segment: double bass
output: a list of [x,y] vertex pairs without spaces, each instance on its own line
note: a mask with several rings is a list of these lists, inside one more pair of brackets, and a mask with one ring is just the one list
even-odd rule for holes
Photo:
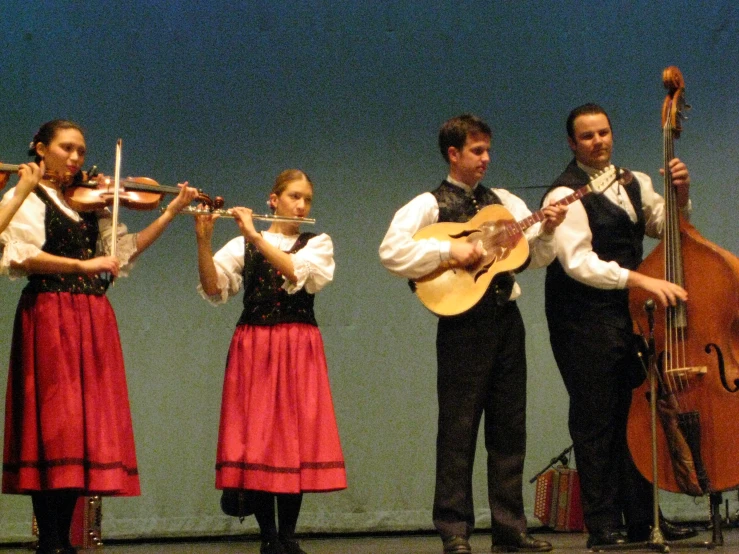
[[[739,434],[739,258],[705,239],[681,214],[668,168],[669,161],[674,158],[674,139],[679,138],[685,107],[683,78],[678,68],[671,65],[663,71],[663,82],[668,91],[662,110],[665,178],[665,227],[663,240],[639,267],[638,272],[680,285],[689,292],[687,302],[678,301],[677,305],[656,311],[651,325],[654,348],[653,361],[658,387],[656,408],[658,413],[656,463],[659,489],[698,496],[710,494],[715,523],[720,527],[720,518],[716,519],[716,496],[720,508],[720,492],[739,488],[739,450],[733,446]],[[634,391],[627,426],[628,445],[637,469],[652,482],[652,451],[650,437],[650,394],[648,381]],[[630,308],[636,332],[648,330],[650,323],[645,308],[650,293],[633,288],[630,292]]]

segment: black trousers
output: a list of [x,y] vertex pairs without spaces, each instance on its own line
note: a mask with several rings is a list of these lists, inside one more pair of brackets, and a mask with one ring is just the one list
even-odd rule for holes
[[569,429],[573,442],[577,468],[579,473],[585,525],[592,534],[618,527],[625,521],[628,526],[652,522],[652,486],[638,473],[629,455],[626,437],[626,427],[632,392],[631,380],[634,364],[638,363],[631,329],[618,329],[591,320],[586,322],[559,322],[555,325],[550,324],[550,339],[553,352],[570,398]]
[[488,494],[494,538],[504,541],[526,530],[522,493],[522,478],[526,441],[526,378],[525,333],[522,318],[514,301],[499,306],[484,300],[471,311],[458,317],[440,319],[437,331],[437,390],[439,411],[437,443],[436,482],[433,516],[435,526],[442,536],[455,535],[469,536],[474,528],[472,477],[478,430],[483,413],[487,464]]

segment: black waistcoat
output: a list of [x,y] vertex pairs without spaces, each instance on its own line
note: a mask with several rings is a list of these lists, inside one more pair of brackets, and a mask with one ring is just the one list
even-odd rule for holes
[[[275,325],[279,323],[305,323],[317,326],[313,308],[315,296],[306,292],[304,288],[293,294],[288,294],[282,287],[283,277],[251,243],[245,241],[245,254],[243,274],[244,294],[244,307],[238,325]],[[303,248],[314,233],[301,233],[289,253],[294,253]]]
[[[45,205],[45,241],[42,247],[42,251],[53,255],[82,260],[94,258],[99,232],[97,214],[80,212],[81,221],[76,222],[63,212],[40,186],[33,192]],[[54,292],[66,292],[78,294],[104,295],[109,282],[97,276],[82,274],[33,274],[28,277],[29,282],[23,291],[31,293]]]
[[473,218],[483,207],[493,204],[503,204],[498,196],[491,190],[479,184],[469,193],[460,187],[452,184],[445,180],[437,189],[430,193],[436,198],[439,209],[438,222],[466,222]]
[[[436,198],[439,209],[438,222],[447,222],[464,223],[470,220],[485,206],[496,204],[502,205],[500,198],[491,190],[479,184],[470,193],[461,188],[444,180],[438,188],[430,193]],[[495,277],[483,297],[476,306],[461,315],[465,316],[478,317],[480,311],[489,308],[491,304],[500,304],[509,300],[515,280],[512,272],[503,272]]]
[[[599,258],[607,262],[614,261],[624,268],[631,270],[637,269],[643,258],[643,240],[645,232],[645,220],[642,206],[640,185],[635,178],[625,189],[637,216],[636,223],[632,222],[627,213],[603,195],[591,194],[581,200],[587,214],[592,235],[592,248]],[[628,300],[628,289],[599,289],[582,283],[568,276],[556,258],[547,268],[545,287],[545,307],[550,326],[558,320],[581,319],[595,321],[625,329],[631,327]],[[589,181],[588,175],[573,160],[550,188],[548,192],[556,187],[563,186],[576,190]]]

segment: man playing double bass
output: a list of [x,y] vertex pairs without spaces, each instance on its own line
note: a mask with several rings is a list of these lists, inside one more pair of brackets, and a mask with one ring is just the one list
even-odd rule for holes
[[[665,218],[665,200],[655,192],[650,177],[635,171],[633,181],[625,186],[616,183],[601,195],[590,195],[571,205],[566,220],[553,232],[558,256],[547,269],[545,292],[546,313],[553,353],[570,398],[569,425],[578,467],[585,524],[589,531],[588,548],[617,545],[629,541],[645,541],[650,538],[653,509],[652,487],[638,472],[631,459],[626,442],[626,425],[635,379],[645,376],[634,343],[628,296],[629,288],[644,288],[664,306],[687,300],[687,292],[678,285],[636,272],[642,260],[644,235],[656,238],[662,237]],[[592,174],[611,165],[613,138],[610,120],[603,108],[595,104],[586,104],[573,110],[567,120],[568,143],[575,157],[549,189],[543,200],[543,206],[557,201],[586,183]],[[689,192],[690,178],[686,165],[675,157],[668,166],[676,191],[677,203],[685,216],[690,212]],[[678,527],[660,517],[662,533],[667,540],[677,540],[696,535],[695,530]],[[627,528],[627,538],[618,531],[623,514]]]

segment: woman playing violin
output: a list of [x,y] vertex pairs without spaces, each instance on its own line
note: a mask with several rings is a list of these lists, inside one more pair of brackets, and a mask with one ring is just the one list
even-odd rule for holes
[[[134,259],[158,238],[175,215],[197,195],[196,190],[183,185],[179,193],[160,217],[138,234],[127,234],[124,226],[113,230],[108,209],[83,213],[72,210],[64,200],[60,183],[43,177],[42,171],[31,164],[22,172],[19,186],[7,192],[0,206],[11,206],[17,195],[29,195],[0,237],[0,272],[14,279],[25,275],[28,279],[17,308],[12,342],[7,393],[2,486],[4,494],[30,494],[39,529],[39,553],[70,554],[76,552],[68,540],[73,509],[79,495],[137,496],[140,491],[123,359],[115,315],[105,295],[108,282],[101,275],[122,275]],[[53,120],[42,125],[30,145],[29,154],[52,175],[69,175],[78,179],[87,149],[81,127],[66,120]],[[117,240],[117,258],[109,255],[113,239]],[[34,193],[27,193],[37,183]]]
[[[305,554],[293,537],[304,492],[326,492],[346,488],[346,477],[329,384],[328,373],[322,340],[313,311],[314,295],[332,280],[334,270],[333,243],[327,234],[299,233],[299,221],[274,221],[267,232],[256,232],[249,208],[233,208],[232,212],[241,232],[213,256],[211,244],[215,216],[197,216],[196,225],[201,294],[213,304],[223,303],[244,288],[244,309],[231,342],[226,366],[216,464],[216,488],[244,490],[260,527],[262,554]],[[302,218],[308,215],[313,197],[313,186],[306,174],[298,170],[286,170],[279,175],[269,197],[269,205],[277,217]],[[279,531],[275,520],[275,499]]]

